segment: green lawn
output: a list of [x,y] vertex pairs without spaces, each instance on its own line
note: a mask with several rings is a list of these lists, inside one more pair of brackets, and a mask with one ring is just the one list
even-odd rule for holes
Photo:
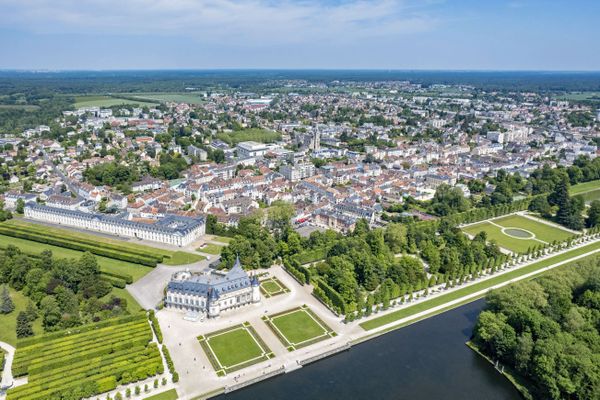
[[290,351],[309,345],[328,338],[333,335],[333,331],[308,308],[304,307],[290,310],[263,318],[279,339]]
[[571,186],[569,191],[572,196],[578,195],[587,192],[600,189],[600,180],[593,180],[595,181],[584,182],[586,183],[581,183]]
[[206,243],[204,247],[200,247],[195,250],[197,251],[214,255],[220,255],[222,250],[224,246],[222,246],[210,243]]
[[513,252],[524,253],[529,249],[542,243],[529,239],[520,239],[505,235],[500,228],[486,221],[479,223],[461,229],[466,233],[471,235],[475,235],[482,231],[487,234],[488,241],[494,241],[501,247]]
[[199,254],[190,253],[181,251],[177,251],[172,253],[171,257],[165,260],[164,264],[172,266],[182,265],[194,263],[205,259],[207,258]]
[[124,289],[113,287],[112,291],[100,300],[106,301],[112,296],[123,298],[127,301],[127,308],[130,313],[136,313],[142,310],[142,308],[126,289]]
[[163,93],[159,92],[157,93],[127,93],[121,94],[124,96],[137,98],[141,100],[150,100],[160,102],[173,102],[193,104],[202,104],[206,102],[204,98],[202,93],[188,93],[190,92],[177,93],[167,92]]
[[[80,258],[83,252],[56,246],[8,236],[0,235],[0,247],[6,248],[9,244],[19,247],[24,253],[40,253],[46,249],[51,251],[55,257],[64,258]],[[142,265],[95,255],[101,270],[102,271],[131,275],[133,278],[134,282],[150,272],[153,268]]]
[[246,323],[198,337],[201,345],[216,372],[220,376],[268,359],[274,356],[270,350],[247,321]]
[[[499,246],[517,253],[525,253],[528,249],[539,245],[544,242],[549,243],[555,240],[561,241],[573,236],[572,233],[563,229],[540,222],[518,215],[510,215],[505,217],[500,218],[489,221],[485,221],[463,228],[463,231],[471,235],[475,235],[482,231],[487,233],[488,240],[493,240],[497,242]],[[523,229],[534,234],[536,238],[527,239],[517,238],[503,233],[501,227]]]
[[178,399],[178,395],[176,389],[172,389],[149,397],[147,397],[143,400],[176,400]]
[[555,240],[559,241],[566,240],[574,235],[570,232],[557,227],[533,220],[529,218],[518,215],[510,215],[508,216],[493,220],[495,223],[504,227],[514,227],[524,229],[535,234],[536,238],[546,242],[551,242]]
[[215,241],[228,244],[229,243],[231,242],[232,238],[230,237],[220,236],[214,235],[212,238],[213,241]]
[[264,129],[258,128],[247,128],[249,129],[244,129],[227,133],[223,132],[216,135],[216,138],[221,140],[231,145],[235,145],[241,142],[246,141],[252,141],[264,143],[271,143],[277,141],[281,139],[281,134],[276,132]]
[[270,297],[288,292],[289,290],[280,280],[275,277],[271,277],[273,278],[268,278],[260,282],[261,291],[265,297],[269,298]]
[[[572,258],[583,255],[592,251],[600,249],[600,243],[594,243],[588,245],[529,265],[488,279],[443,295],[439,296],[382,316],[364,322],[359,325],[366,330],[371,330],[395,321],[399,320],[444,304],[450,301],[456,300],[464,296],[469,295],[484,290],[501,283],[508,281],[526,274],[531,273],[560,262],[566,261]],[[484,293],[477,298],[485,296]]]
[[154,103],[140,100],[138,101],[126,99],[117,98],[109,96],[97,95],[93,95],[89,96],[79,96],[75,98],[74,108],[99,107],[109,107],[121,105],[154,106]]
[[[16,334],[16,319],[19,312],[26,310],[29,299],[21,293],[9,287],[9,291],[11,298],[15,305],[15,310],[8,314],[0,314],[0,340],[15,346],[17,341]],[[32,325],[33,325],[34,334],[39,334],[43,332],[42,323],[42,319],[38,318]],[[2,290],[2,286],[0,286],[0,290]]]

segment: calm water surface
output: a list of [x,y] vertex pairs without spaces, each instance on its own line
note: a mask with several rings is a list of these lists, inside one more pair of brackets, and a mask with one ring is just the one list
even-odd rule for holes
[[518,392],[488,363],[480,358],[465,345],[470,336],[477,317],[484,305],[483,299],[443,314],[387,334],[353,347],[349,350],[290,373],[257,384],[236,392],[218,397],[219,400],[283,399],[288,400],[331,399],[366,399],[370,400],[399,399],[421,400],[428,399],[459,400],[471,399],[492,400],[520,400]]

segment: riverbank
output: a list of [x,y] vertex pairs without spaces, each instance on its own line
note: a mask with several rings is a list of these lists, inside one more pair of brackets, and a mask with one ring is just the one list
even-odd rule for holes
[[502,375],[510,382],[525,400],[533,400],[534,398],[529,389],[530,384],[528,384],[527,379],[519,375],[515,370],[508,366],[504,365],[497,367],[493,360],[483,353],[478,347],[475,343],[470,340],[464,343],[479,356],[484,359],[489,363]]

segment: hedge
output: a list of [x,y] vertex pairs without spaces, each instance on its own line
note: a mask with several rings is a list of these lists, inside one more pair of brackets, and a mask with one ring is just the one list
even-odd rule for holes
[[164,344],[161,348],[170,373],[174,375],[176,372],[173,362],[168,349]]
[[163,340],[163,337],[161,329],[158,321],[155,315],[154,309],[149,311],[149,316],[151,323],[153,329],[159,343],[162,344]]
[[289,260],[285,259],[283,261],[283,269],[291,275],[302,285],[304,285],[306,281],[306,278],[304,274],[300,271],[292,266]]
[[122,279],[109,276],[102,276],[101,274],[100,278],[105,281],[109,283],[114,287],[120,288],[123,289],[126,287],[126,281]]
[[128,284],[132,284],[133,282],[133,278],[131,275],[125,274],[121,274],[113,272],[105,271],[101,271],[101,275],[109,276],[115,278],[117,278],[123,280]]
[[323,295],[330,300],[332,305],[340,310],[342,314],[345,314],[347,306],[345,302],[339,293],[335,289],[329,286],[322,278],[318,277],[314,279],[315,285],[317,287],[321,290]]
[[48,244],[80,251],[88,251],[93,254],[124,261],[155,267],[159,261],[154,258],[124,252],[105,247],[103,243],[89,244],[84,244],[69,240],[46,236],[30,232],[11,229],[0,225],[0,234]]

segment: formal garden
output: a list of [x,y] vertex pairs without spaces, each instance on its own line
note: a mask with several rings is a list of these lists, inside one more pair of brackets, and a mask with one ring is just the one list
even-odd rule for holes
[[286,348],[291,351],[311,345],[334,336],[337,334],[324,322],[307,306],[303,305],[302,307],[263,317],[263,319]]
[[573,233],[560,227],[518,214],[514,214],[506,216],[492,219],[463,227],[462,230],[469,235],[474,236],[481,232],[485,232],[489,241],[493,240],[501,247],[515,253],[525,253],[529,250],[541,244],[546,245],[555,241],[562,241],[574,236]]
[[218,376],[222,376],[257,363],[267,360],[275,356],[249,323],[245,323],[207,334],[198,337],[199,342]]
[[105,320],[94,324],[90,324],[19,340],[12,368],[14,377],[28,376],[28,383],[9,390],[7,396],[7,400],[30,400],[54,398],[76,398],[87,397],[113,390],[119,385],[137,382],[164,372],[161,355],[156,343],[151,342],[152,332],[145,313]]
[[262,295],[266,298],[268,298],[286,293],[290,291],[277,277],[270,277],[260,281],[260,288]]

